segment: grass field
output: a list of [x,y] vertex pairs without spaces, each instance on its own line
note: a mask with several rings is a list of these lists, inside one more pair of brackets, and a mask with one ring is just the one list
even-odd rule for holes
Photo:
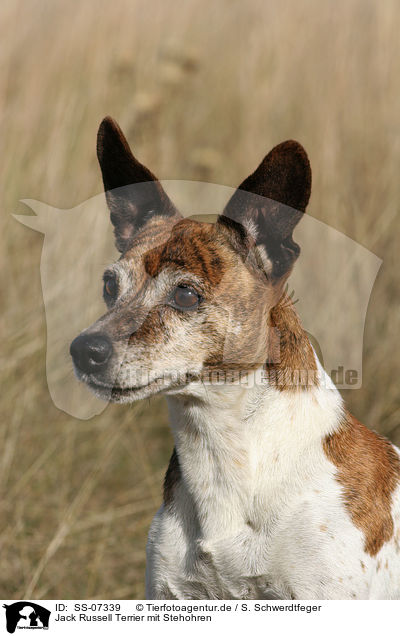
[[397,0],[280,0],[231,0],[145,1],[137,0],[3,0],[0,10],[1,216],[1,326],[2,332],[0,462],[1,513],[0,530],[0,598],[142,598],[144,593],[144,550],[148,525],[161,500],[161,482],[172,445],[164,401],[156,399],[128,407],[110,406],[100,415],[82,422],[55,408],[46,384],[46,327],[39,268],[43,236],[16,223],[10,213],[27,213],[19,199],[30,198],[68,209],[101,192],[102,184],[94,152],[97,126],[106,113],[115,117],[125,131],[137,156],[162,179],[196,179],[234,186],[253,169],[272,145],[290,137],[300,140],[307,149],[315,173],[310,213],[353,238],[384,260],[369,303],[364,342],[363,388],[344,395],[357,418],[400,443],[399,348],[399,271],[398,246],[400,186],[400,12]]

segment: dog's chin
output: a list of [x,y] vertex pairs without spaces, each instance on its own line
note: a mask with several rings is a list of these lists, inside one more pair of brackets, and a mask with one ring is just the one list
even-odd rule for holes
[[88,387],[98,398],[108,402],[123,404],[134,402],[143,399],[151,397],[158,394],[167,393],[170,391],[177,392],[181,389],[183,390],[188,384],[166,383],[164,378],[157,379],[145,385],[133,387],[125,387],[109,386],[101,384],[92,379],[80,377],[80,380],[84,382]]

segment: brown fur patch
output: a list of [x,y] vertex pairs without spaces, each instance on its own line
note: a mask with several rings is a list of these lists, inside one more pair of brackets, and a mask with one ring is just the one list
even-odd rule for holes
[[181,478],[181,471],[180,467],[177,453],[175,448],[174,448],[165,477],[164,482],[164,497],[163,497],[165,506],[171,506],[174,497],[174,493],[176,485],[180,482]]
[[399,481],[400,471],[400,461],[398,455],[389,441],[363,426],[358,420],[348,413],[341,429],[326,438],[323,445],[326,456],[339,469],[337,478],[344,490],[344,498],[347,509],[355,526],[363,532],[365,539],[364,551],[372,556],[376,555],[384,543],[390,540],[393,535],[393,519],[391,513],[391,503],[392,495]]
[[269,375],[271,383],[275,382],[279,390],[305,388],[318,384],[316,372],[317,368],[315,357],[311,344],[290,299],[284,295],[280,301],[270,312],[270,330],[271,335],[269,348],[271,362],[267,362],[266,368]]
[[213,225],[195,222],[185,218],[173,227],[170,238],[166,243],[155,248],[147,253],[144,258],[145,271],[154,278],[163,268],[171,265],[175,268],[190,272],[201,277],[213,286],[218,285],[225,272],[217,240],[217,234]]

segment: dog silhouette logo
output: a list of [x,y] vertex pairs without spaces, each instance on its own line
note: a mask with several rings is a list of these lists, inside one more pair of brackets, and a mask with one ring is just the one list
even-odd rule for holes
[[6,611],[6,626],[8,633],[13,634],[17,628],[20,629],[48,629],[50,616],[51,612],[47,609],[35,603],[28,601],[21,601],[8,605],[4,604],[3,606]]
[[[44,235],[40,266],[42,288],[47,330],[46,349],[46,375],[50,395],[56,407],[77,418],[88,419],[102,412],[106,407],[106,403],[87,391],[87,387],[77,381],[72,369],[69,347],[73,339],[105,311],[102,293],[102,276],[106,265],[118,259],[104,194],[100,194],[68,210],[61,210],[39,201],[24,198],[24,202],[36,215],[13,215],[18,222]],[[375,280],[382,262],[380,258],[349,237],[306,213],[296,229],[296,242],[302,247],[299,260],[288,281],[304,328],[313,339],[313,345],[319,352],[322,364],[337,387],[343,389],[358,389],[362,384],[363,339],[368,305]],[[230,187],[207,183],[177,180],[160,182],[168,194],[185,216],[202,221],[213,221],[236,190]],[[224,348],[225,361],[235,363],[236,323],[227,319],[226,341]],[[140,200],[142,183],[129,186],[130,197]],[[260,208],[267,203],[265,198],[258,196]]]

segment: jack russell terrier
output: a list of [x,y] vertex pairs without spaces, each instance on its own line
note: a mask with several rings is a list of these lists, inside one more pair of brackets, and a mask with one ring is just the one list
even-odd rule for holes
[[302,145],[290,140],[275,147],[232,196],[216,223],[201,223],[181,216],[154,175],[134,157],[120,128],[110,117],[100,124],[97,150],[120,258],[104,272],[104,297],[108,311],[73,341],[70,349],[77,377],[103,399],[124,404],[160,393],[166,394],[175,445],[164,482],[164,500],[151,525],[147,549],[146,595],[153,599],[400,599],[400,455],[396,446],[367,428],[346,410],[340,395],[319,362],[287,294],[286,282],[300,251],[291,234],[305,212],[311,189],[311,168]]

